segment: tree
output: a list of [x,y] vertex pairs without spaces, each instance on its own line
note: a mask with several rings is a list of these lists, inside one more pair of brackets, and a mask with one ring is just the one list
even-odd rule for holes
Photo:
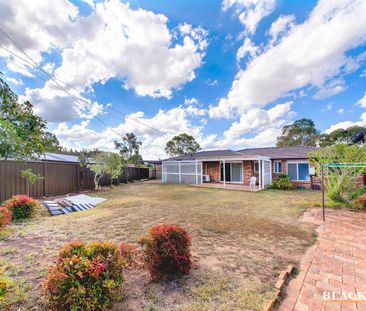
[[319,139],[319,131],[315,127],[314,122],[310,119],[303,118],[294,122],[293,124],[287,125],[282,128],[282,133],[277,139],[277,147],[292,146],[302,145],[311,146],[316,146]]
[[140,147],[142,144],[142,142],[138,140],[137,136],[133,133],[132,132],[130,133],[126,133],[126,135],[122,138],[122,142],[115,141],[115,147],[119,152],[121,156],[121,164],[123,171],[126,175],[126,182],[128,182],[129,177],[127,167],[132,164],[137,165],[142,159],[142,158],[139,152]]
[[44,143],[45,151],[61,151],[62,149],[56,135],[50,132],[46,131],[44,135]]
[[27,195],[30,196],[30,189],[34,184],[43,179],[45,178],[40,175],[40,174],[33,173],[33,171],[29,168],[30,169],[22,170],[21,171],[21,177],[25,178],[27,187],[26,186],[27,191]]
[[106,166],[107,164],[107,171],[109,175],[110,173],[110,181],[112,187],[113,182],[119,177],[121,173],[122,163],[122,159],[120,155],[115,153],[110,153],[106,159],[107,161]]
[[[337,205],[347,205],[359,195],[359,191],[363,191],[365,190],[359,187],[356,182],[360,175],[365,172],[365,168],[359,167],[328,167],[330,168],[325,167],[325,190],[327,195],[331,202]],[[336,145],[311,151],[308,155],[311,163],[315,164],[316,171],[319,176],[321,173],[321,165],[331,163],[366,163],[366,146],[351,145],[343,144],[338,144]]]
[[100,182],[101,178],[105,176],[106,175],[108,170],[107,163],[107,158],[108,154],[104,152],[99,152],[101,153],[96,154],[92,161],[94,163],[90,164],[90,169],[95,173],[94,178],[95,191],[101,189]]
[[100,180],[105,176],[109,174],[111,178],[111,186],[113,181],[120,175],[121,169],[121,155],[114,153],[102,152],[98,152],[92,160],[93,163],[89,165],[91,169],[95,174],[94,178],[95,190],[101,189]]
[[320,137],[320,146],[323,147],[331,146],[337,144],[348,144],[352,143],[352,138],[356,135],[362,131],[363,127],[357,126],[353,126],[346,129],[339,129],[335,130],[328,134],[322,134]]
[[184,133],[178,135],[173,137],[172,139],[168,141],[165,148],[165,152],[170,156],[172,157],[177,156],[188,155],[186,154],[194,153],[201,149],[200,145],[197,142],[194,137],[188,134]]
[[18,102],[18,97],[1,77],[1,72],[0,74],[0,157],[6,159],[10,157],[19,159],[33,157],[36,155],[41,155],[44,151],[44,141],[46,122],[41,118],[33,113],[33,105],[28,101],[22,102]]

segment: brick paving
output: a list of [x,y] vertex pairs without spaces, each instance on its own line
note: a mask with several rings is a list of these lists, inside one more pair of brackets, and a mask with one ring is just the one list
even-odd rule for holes
[[285,297],[276,310],[283,311],[295,310],[298,311],[306,311],[335,310],[339,311],[356,310],[366,310],[366,302],[323,302],[323,291],[335,292],[336,298],[341,299],[342,292],[351,293],[354,300],[360,292],[366,298],[366,213],[362,212],[357,213],[353,212],[336,210],[327,210],[326,215],[326,222],[322,224],[321,217],[321,209],[315,209],[305,215],[304,219],[320,225],[318,228],[318,236],[317,243],[308,250],[300,262],[299,273],[296,278],[291,279],[288,285],[285,289]]

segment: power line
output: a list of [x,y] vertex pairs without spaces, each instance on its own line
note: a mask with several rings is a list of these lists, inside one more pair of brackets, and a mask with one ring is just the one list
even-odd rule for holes
[[[57,80],[61,82],[67,86],[75,90],[79,93],[81,92],[74,87],[69,85],[63,81],[59,79],[54,75],[52,75],[38,65],[36,61],[21,47],[0,27],[0,32],[4,34],[8,39],[10,41],[25,55],[32,61],[34,65],[33,66],[43,72],[48,76],[49,76],[52,81],[67,94],[77,103],[84,109],[86,108],[80,103],[80,102],[78,97],[77,97],[72,94],[61,85],[57,82]],[[138,123],[148,127],[160,133],[165,135],[166,133],[159,130],[136,119],[130,117],[125,114],[124,115]],[[2,47],[13,55],[21,59],[31,65],[28,61],[4,47]],[[97,120],[101,122],[107,127],[109,126],[101,119],[96,116],[94,116]],[[123,136],[111,128],[109,129],[112,131],[123,138]],[[90,105],[92,104],[82,98],[79,98],[82,100],[88,104]],[[112,110],[114,110],[118,112],[119,111],[114,109]],[[124,113],[120,112],[119,113],[123,114]]]
[[[96,120],[100,121],[101,122],[108,128],[117,135],[121,137],[123,140],[123,135],[119,133],[110,127],[109,127],[107,123],[106,123],[101,119],[96,116],[95,115]],[[6,60],[7,63],[10,63],[15,66],[22,70],[27,72],[31,74],[33,74],[32,72],[25,68],[13,62]],[[37,79],[38,78],[46,82],[50,81],[44,78],[37,75]],[[146,151],[149,153],[160,158],[161,156],[150,151]],[[80,107],[84,108],[86,107],[82,106]],[[59,87],[58,85],[55,86]],[[72,97],[73,99],[73,96],[69,96]]]
[[[60,81],[62,83],[66,86],[76,91],[80,94],[81,93],[79,90],[63,81],[55,76],[49,73],[37,64],[37,62],[22,49],[15,41],[0,28],[0,32],[4,34],[13,44],[29,58],[32,62],[32,63],[3,46],[0,45],[1,48],[5,50],[9,53],[25,62],[46,74],[48,76],[58,85],[60,84],[56,81]],[[167,135],[167,133],[153,127],[137,119],[131,117],[127,114],[120,111],[112,107],[108,107],[109,109],[121,114],[126,117],[131,119],[132,120],[153,130],[160,134]],[[70,95],[70,93],[67,93],[68,95],[81,100],[85,102],[89,105],[91,105],[91,103],[90,103],[83,98],[73,95],[75,94]],[[62,87],[64,86],[61,86],[66,93],[67,91]],[[90,98],[89,98],[89,100],[95,100]]]

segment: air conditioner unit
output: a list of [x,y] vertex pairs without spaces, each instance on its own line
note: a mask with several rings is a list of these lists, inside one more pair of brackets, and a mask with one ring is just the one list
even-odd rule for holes
[[210,175],[202,175],[203,179],[203,182],[210,182]]

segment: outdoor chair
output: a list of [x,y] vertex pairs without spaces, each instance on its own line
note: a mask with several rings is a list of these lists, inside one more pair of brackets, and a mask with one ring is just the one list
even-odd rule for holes
[[250,184],[249,185],[251,189],[252,187],[255,188],[256,186],[257,177],[256,176],[252,176],[250,179]]

